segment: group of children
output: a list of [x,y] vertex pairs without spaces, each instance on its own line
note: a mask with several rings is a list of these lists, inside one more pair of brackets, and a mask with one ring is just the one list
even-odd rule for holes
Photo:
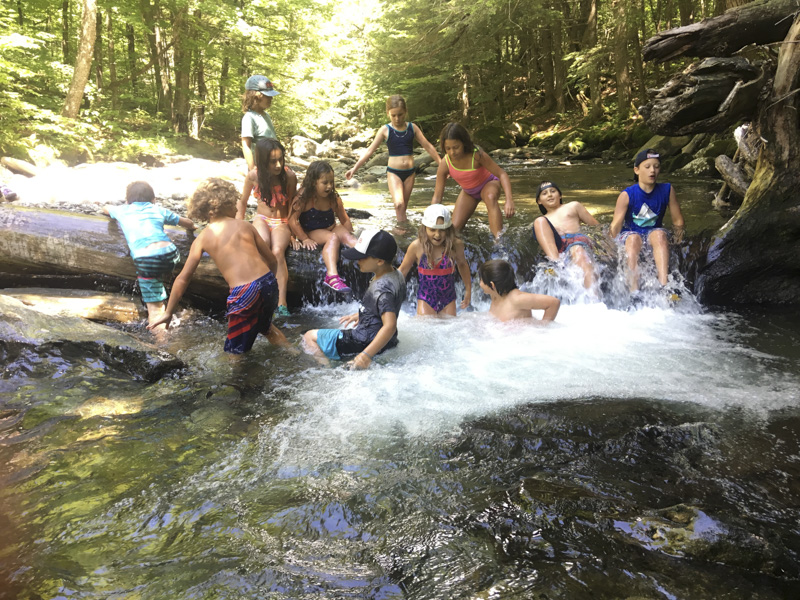
[[[486,204],[491,232],[499,237],[503,219],[498,200],[501,189],[505,195],[505,215],[510,218],[515,212],[508,175],[487,154],[475,146],[465,128],[452,122],[444,128],[440,141],[443,161],[415,123],[406,122],[405,101],[399,96],[390,97],[386,106],[391,122],[379,131],[365,155],[345,175],[350,178],[384,140],[391,151],[387,179],[399,222],[404,220],[415,173],[412,145],[415,138],[438,163],[436,186],[431,205],[425,209],[417,239],[410,244],[398,269],[393,266],[398,247],[391,233],[380,230],[366,230],[357,238],[334,184],[334,170],[324,161],[311,162],[299,191],[297,177],[285,163],[285,149],[277,140],[266,109],[277,92],[264,75],[248,78],[243,105],[242,144],[249,171],[240,195],[232,183],[213,177],[202,183],[189,199],[188,220],[153,204],[154,190],[144,181],[128,185],[125,206],[106,208],[105,212],[119,221],[130,247],[144,301],[148,309],[150,330],[167,327],[204,253],[211,257],[231,289],[227,304],[228,328],[225,352],[247,353],[260,332],[275,344],[287,345],[286,338],[272,322],[273,315],[288,316],[286,248],[320,249],[327,272],[323,283],[337,292],[351,291],[336,270],[339,256],[356,261],[361,272],[374,274],[357,313],[340,318],[345,329],[320,329],[307,332],[303,338],[307,350],[322,360],[353,357],[353,367],[367,368],[376,354],[397,345],[397,318],[406,294],[406,278],[416,264],[418,281],[417,315],[456,315],[458,302],[454,274],[457,269],[466,289],[460,308],[471,306],[471,274],[458,233],[481,200]],[[638,287],[637,260],[643,245],[652,248],[661,285],[667,285],[668,239],[661,222],[668,207],[675,227],[682,232],[683,221],[673,188],[656,182],[661,158],[651,149],[636,156],[634,171],[639,182],[619,194],[610,231],[625,246],[631,291]],[[591,240],[580,232],[580,224],[599,224],[579,202],[563,204],[560,189],[553,182],[541,182],[536,199],[544,216],[534,221],[535,236],[547,257],[555,261],[564,255],[584,270],[586,287],[592,286]],[[490,260],[479,267],[479,286],[491,299],[490,313],[502,321],[532,317],[531,310],[544,310],[542,321],[553,321],[561,304],[555,297],[519,291],[513,267],[504,260]],[[163,231],[164,223],[194,229],[194,219],[209,223],[194,241],[182,271],[176,278],[168,302],[164,284],[178,261],[177,250]],[[440,204],[448,175],[462,186],[453,212]],[[252,224],[244,220],[251,193],[258,201]]]

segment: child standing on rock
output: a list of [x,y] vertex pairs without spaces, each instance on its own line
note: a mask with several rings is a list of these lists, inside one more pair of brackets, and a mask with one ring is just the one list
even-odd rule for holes
[[140,291],[148,312],[148,321],[152,325],[164,311],[164,302],[167,297],[165,286],[180,258],[178,250],[164,231],[164,225],[178,225],[190,231],[196,229],[193,221],[154,204],[155,195],[151,186],[142,180],[128,184],[126,191],[126,204],[118,206],[105,206],[101,211],[118,222],[126,239],[136,270]]
[[265,75],[254,75],[246,80],[242,109],[244,114],[242,119],[241,136],[243,154],[247,164],[247,171],[250,172],[254,167],[253,146],[259,139],[268,138],[278,139],[270,116],[266,111],[271,106],[273,97],[280,93],[274,89],[272,82]]

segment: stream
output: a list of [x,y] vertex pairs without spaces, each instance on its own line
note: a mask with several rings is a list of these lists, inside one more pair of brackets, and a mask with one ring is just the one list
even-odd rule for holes
[[[543,178],[558,182],[566,201],[580,200],[607,229],[618,193],[629,184],[631,169],[620,165],[514,165],[508,167],[518,209],[501,247],[493,247],[482,206],[464,231],[472,273],[487,257],[509,257],[525,290],[557,293],[565,299],[554,324],[497,323],[488,314],[488,299],[474,286],[474,310],[446,320],[415,318],[413,284],[398,323],[400,345],[380,356],[368,371],[320,367],[309,357],[258,341],[251,353],[236,358],[222,353],[225,324],[195,309],[184,310],[164,345],[188,367],[151,385],[81,355],[26,355],[3,367],[0,386],[0,599],[351,599],[796,598],[800,580],[800,322],[796,311],[759,307],[737,310],[701,306],[687,290],[674,306],[657,296],[633,309],[619,290],[615,265],[602,266],[603,303],[584,294],[574,271],[544,274],[530,232],[539,213],[533,191]],[[675,185],[691,239],[706,238],[733,214],[710,208],[717,182],[661,175]],[[310,328],[337,326],[339,316],[357,310],[357,301],[306,305],[278,324],[294,344]],[[354,225],[391,227],[394,212],[384,182],[341,191],[346,206],[368,210],[374,217]],[[418,178],[409,214],[417,224],[432,194],[434,180]],[[683,265],[690,260],[689,241],[673,257]],[[445,203],[452,206],[457,190],[449,183]],[[140,324],[126,328],[149,340]]]

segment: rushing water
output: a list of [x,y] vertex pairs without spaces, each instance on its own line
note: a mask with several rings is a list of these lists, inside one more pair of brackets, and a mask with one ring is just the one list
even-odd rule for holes
[[[488,317],[486,300],[475,288],[476,310],[448,320],[417,319],[410,304],[399,318],[400,344],[364,372],[319,367],[312,359],[258,342],[251,354],[235,359],[220,352],[225,325],[190,309],[169,337],[166,348],[189,364],[186,371],[151,385],[136,381],[81,356],[56,356],[7,364],[0,385],[0,534],[0,598],[237,598],[795,598],[800,578],[800,417],[798,413],[800,318],[784,311],[727,312],[700,307],[687,292],[674,308],[658,298],[632,309],[615,296],[613,265],[604,276],[607,303],[583,296],[568,268],[554,277],[543,274],[530,247],[530,223],[538,213],[531,192],[542,177],[558,181],[567,200],[580,199],[606,226],[629,171],[615,165],[511,169],[521,216],[511,222],[505,247],[493,248],[481,215],[467,227],[468,248],[473,264],[493,254],[511,257],[528,289],[559,291],[570,298],[553,325],[499,324]],[[718,227],[728,216],[710,211],[710,182],[678,181],[690,236]],[[308,328],[336,325],[338,316],[357,308],[351,303],[306,307],[281,324],[293,342]],[[372,211],[374,222],[389,224],[391,212],[382,184],[346,194],[345,203]],[[434,182],[420,180],[411,208],[423,208]]]

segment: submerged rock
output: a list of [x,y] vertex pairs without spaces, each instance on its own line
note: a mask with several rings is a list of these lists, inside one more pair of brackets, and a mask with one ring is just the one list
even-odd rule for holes
[[19,300],[0,294],[0,356],[7,369],[21,354],[31,351],[46,360],[55,353],[64,352],[92,357],[103,364],[148,381],[155,381],[169,372],[185,367],[183,362],[171,355],[126,333],[76,317],[55,316],[37,311],[26,306]]

